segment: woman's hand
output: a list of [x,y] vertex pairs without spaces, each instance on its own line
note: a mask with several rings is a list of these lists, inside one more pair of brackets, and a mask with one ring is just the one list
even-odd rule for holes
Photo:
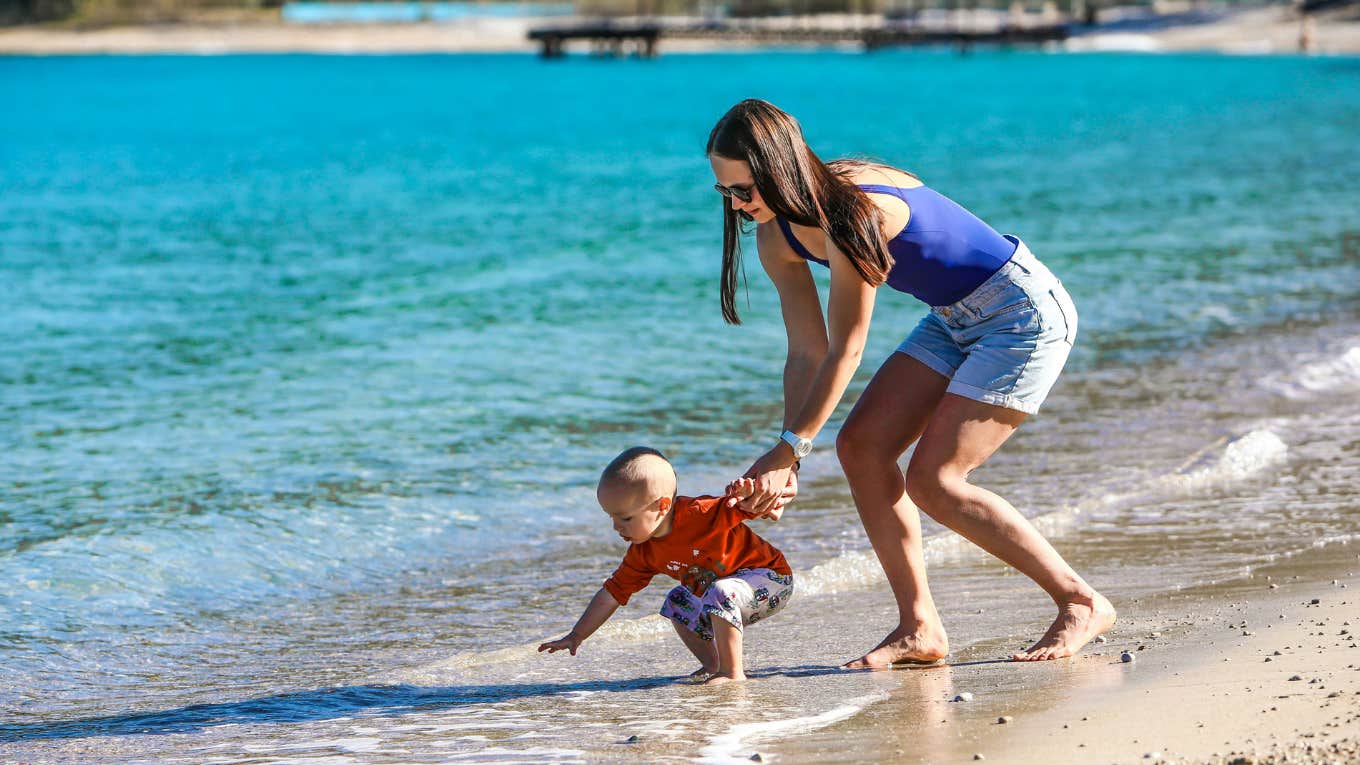
[[[777,521],[782,515],[784,508],[796,497],[798,490],[798,482],[796,470],[790,470],[785,486],[774,504],[773,508],[761,515],[753,515],[752,517],[761,518]],[[756,481],[749,477],[743,477],[729,483],[724,494],[727,499],[727,507],[734,507],[755,494]]]
[[777,519],[787,504],[793,500],[797,493],[797,478],[790,449],[781,443],[757,460],[742,478],[729,485],[728,493],[739,498],[740,509],[751,516]]

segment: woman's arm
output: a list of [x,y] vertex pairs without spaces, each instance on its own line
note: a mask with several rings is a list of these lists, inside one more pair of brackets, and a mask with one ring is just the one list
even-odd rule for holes
[[820,298],[808,264],[792,250],[776,223],[771,222],[757,229],[757,245],[762,267],[778,291],[787,340],[787,354],[783,376],[784,402],[783,429],[788,429],[801,407],[816,371],[826,354],[828,343]]
[[[805,264],[801,263],[807,282],[806,286],[779,261],[765,266],[780,293],[790,345],[790,363],[785,367],[786,413],[785,427],[805,438],[814,438],[830,418],[860,363],[871,319],[876,289],[864,281],[845,255],[828,238],[825,251],[831,267],[831,281],[826,330],[821,329],[820,303]],[[779,440],[774,448],[758,459],[748,472],[756,481],[756,492],[742,503],[743,510],[756,515],[768,513],[787,483],[788,471],[796,459],[791,446]],[[817,345],[807,321],[809,299],[804,291],[811,291],[811,305],[816,307],[817,335],[826,343],[824,352],[803,383],[789,379],[799,373],[806,375],[809,367],[795,364],[810,364],[811,354],[795,360],[795,342]],[[762,249],[762,263],[767,262]]]

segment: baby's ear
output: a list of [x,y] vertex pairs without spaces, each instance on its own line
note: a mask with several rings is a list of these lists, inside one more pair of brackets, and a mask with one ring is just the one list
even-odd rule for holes
[[668,497],[662,497],[659,501],[659,507],[661,512],[668,512],[671,506],[672,500]]

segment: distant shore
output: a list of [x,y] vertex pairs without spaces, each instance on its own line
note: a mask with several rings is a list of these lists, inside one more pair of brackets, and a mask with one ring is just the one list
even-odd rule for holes
[[[0,54],[9,55],[301,53],[355,54],[533,52],[537,46],[525,38],[529,29],[545,23],[564,23],[561,17],[550,19],[514,18],[476,18],[444,23],[310,24],[259,21],[152,24],[89,29],[39,25],[0,28]],[[1081,31],[1062,46],[1070,51],[1130,51],[1153,52],[1212,51],[1237,54],[1299,53],[1303,37],[1309,53],[1328,55],[1360,55],[1360,12],[1334,12],[1305,22],[1286,6],[1274,6],[1179,22],[1169,15],[1170,23],[1112,24]],[[712,39],[663,38],[660,45],[660,54],[754,48],[756,44]]]

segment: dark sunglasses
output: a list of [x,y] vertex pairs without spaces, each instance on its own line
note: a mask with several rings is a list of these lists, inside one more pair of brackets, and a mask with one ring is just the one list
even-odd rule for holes
[[753,187],[729,186],[724,186],[720,184],[714,184],[715,190],[725,197],[734,198],[744,203],[750,203],[752,200],[752,191]]

